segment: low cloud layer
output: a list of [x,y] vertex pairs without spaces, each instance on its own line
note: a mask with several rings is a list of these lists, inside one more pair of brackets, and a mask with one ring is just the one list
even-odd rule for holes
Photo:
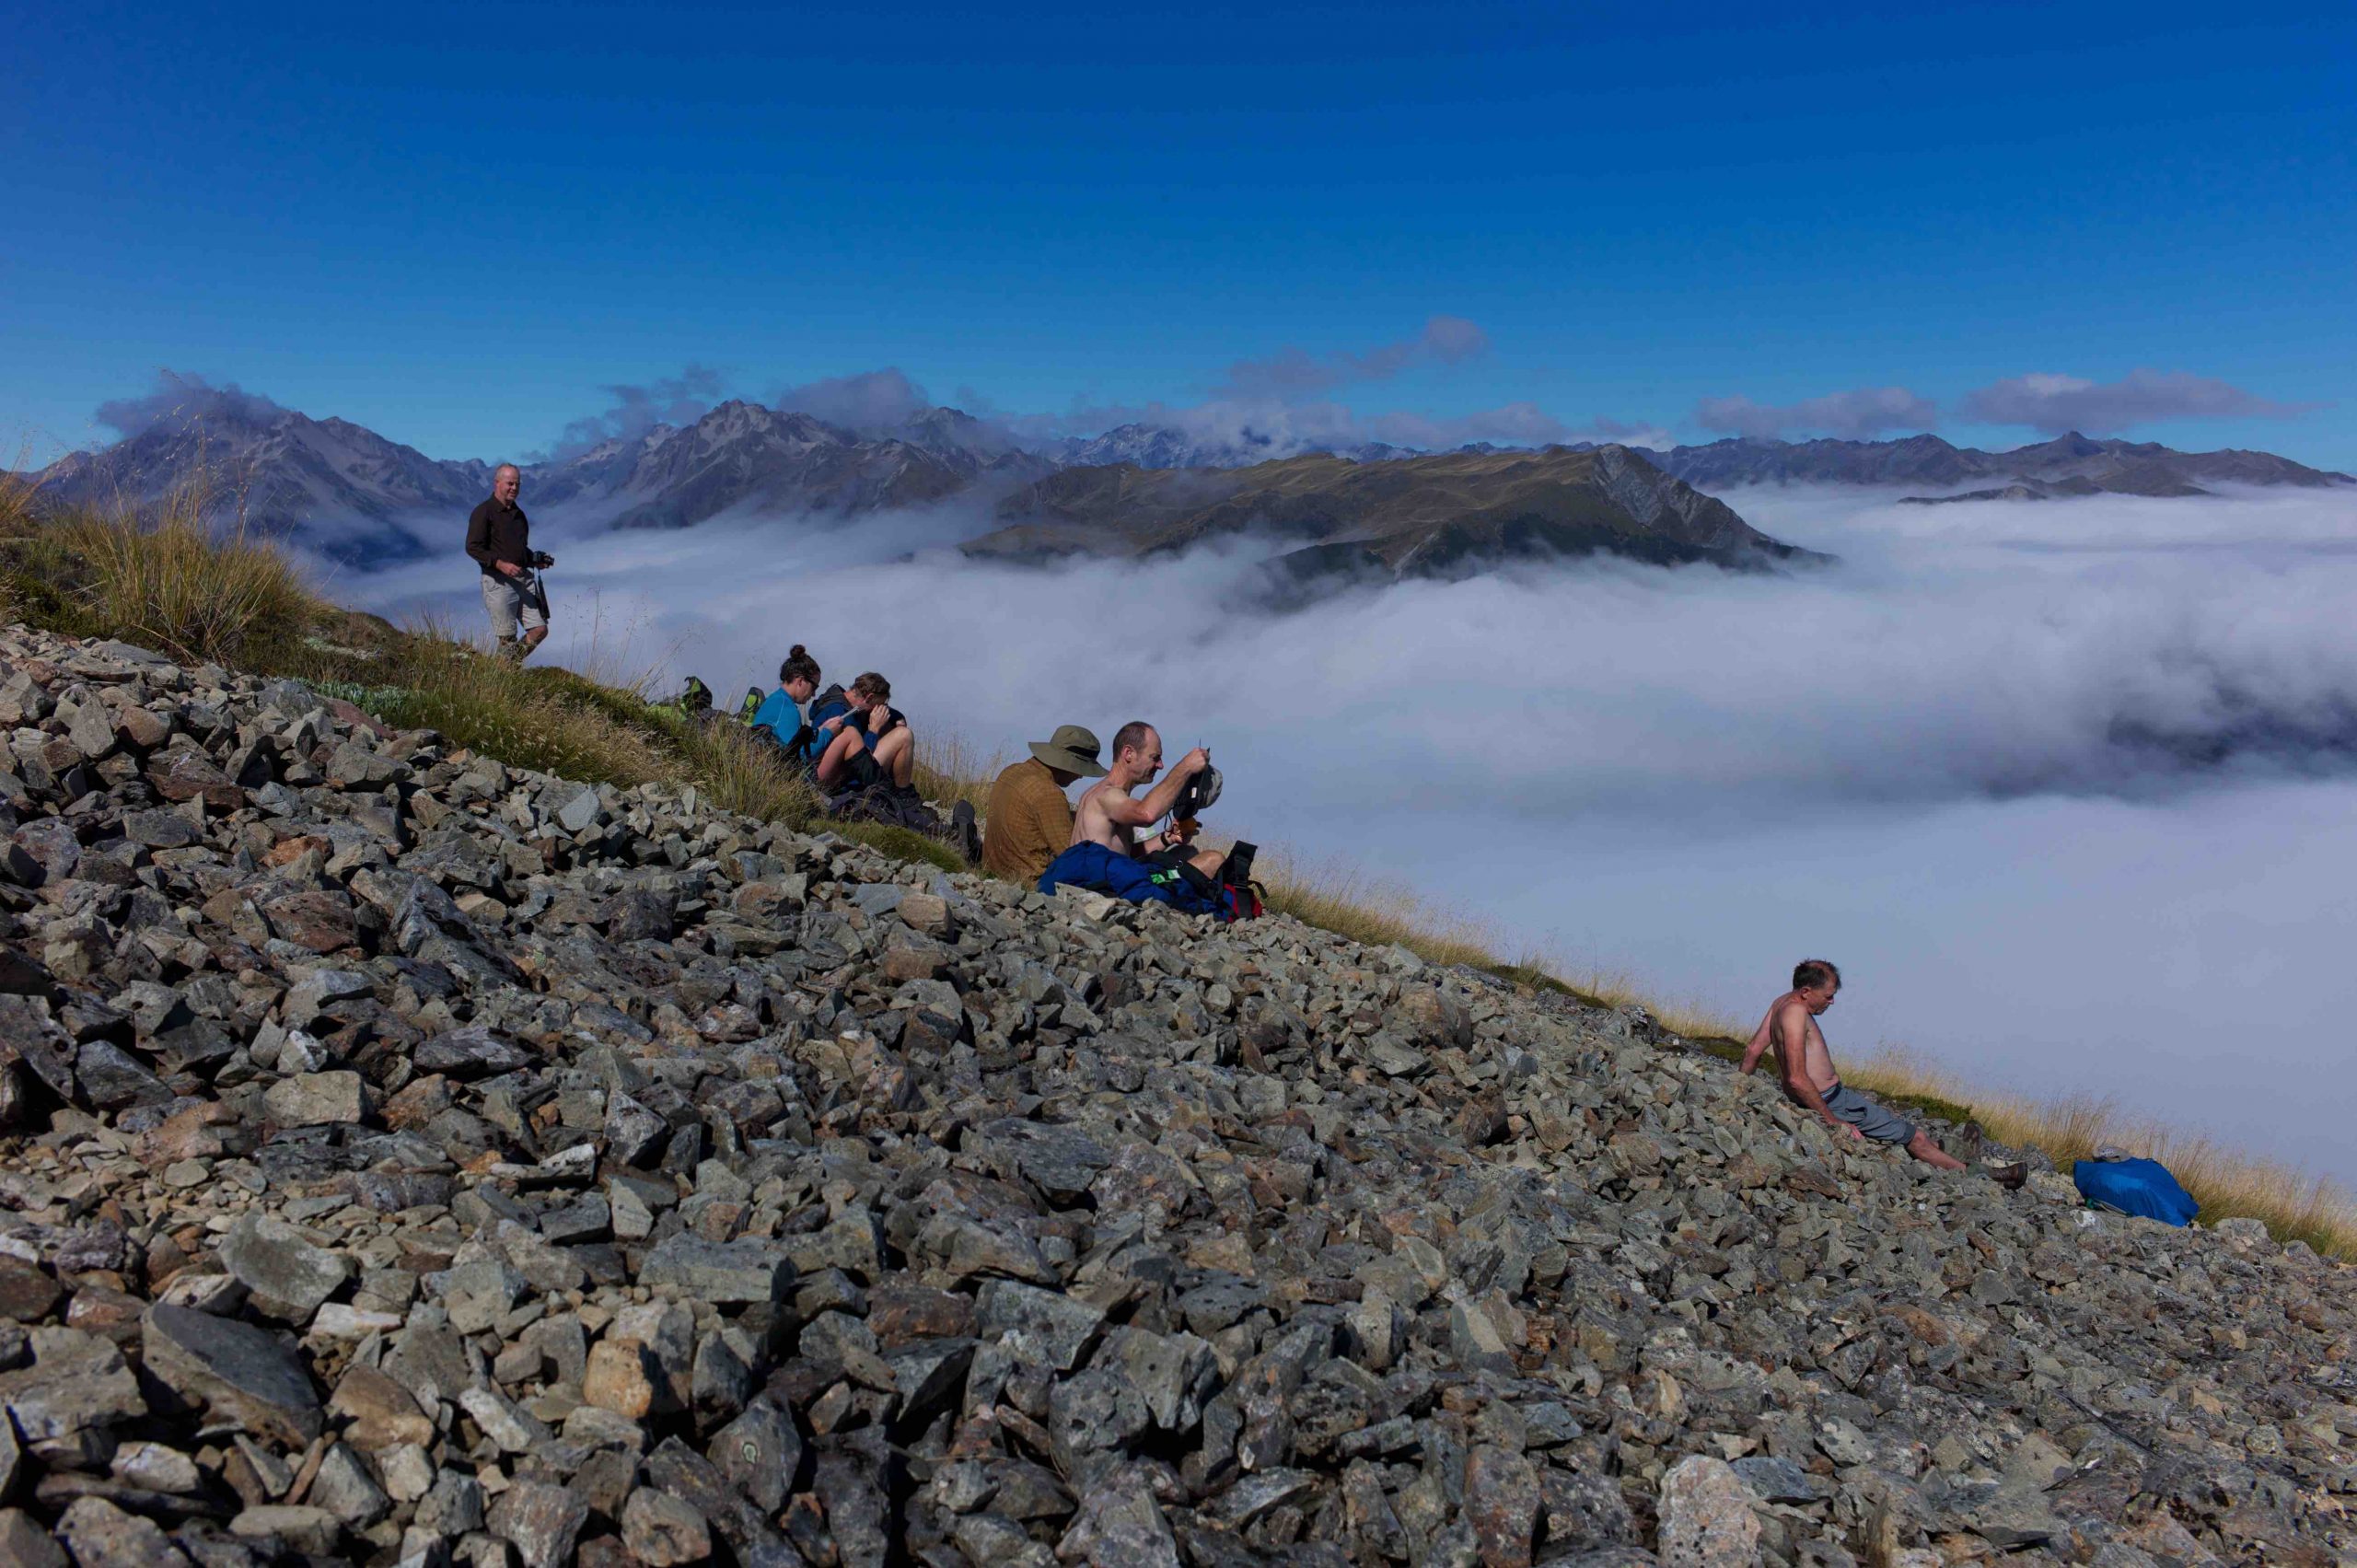
[[1694,411],[1693,423],[1711,434],[1780,438],[1794,435],[1818,435],[1848,439],[1871,439],[1893,431],[1927,431],[1937,425],[1939,411],[1933,402],[1902,387],[1884,387],[1840,391],[1782,406],[1763,405],[1741,395],[1701,400]]
[[201,374],[159,368],[153,389],[140,396],[101,402],[94,412],[95,422],[117,432],[123,440],[136,436],[161,424],[175,429],[213,420],[267,425],[287,411],[263,394],[247,392],[233,381],[215,385]]
[[[807,643],[835,677],[882,669],[919,724],[1007,757],[1059,723],[1155,719],[1175,745],[1210,744],[1227,774],[1226,826],[1410,879],[1501,920],[1503,934],[1725,1006],[1755,1006],[1799,950],[1827,948],[1874,981],[1846,994],[1837,1041],[1854,1053],[1885,1038],[1964,1051],[1960,1072],[2038,1089],[2119,1091],[2131,1106],[2199,1121],[2258,1072],[2301,1070],[2293,1055],[2333,1036],[2319,986],[2348,939],[2347,857],[2295,858],[2284,801],[2305,821],[2357,820],[2357,655],[2344,633],[2357,576],[2341,507],[2308,495],[1919,507],[1782,491],[1731,498],[1753,523],[1843,560],[1830,570],[1771,576],[1598,563],[1353,595],[1283,618],[1237,617],[1230,589],[1252,566],[1249,544],[1170,562],[1032,572],[973,565],[946,548],[981,519],[946,510],[835,526],[751,518],[676,533],[565,536],[553,515],[558,657],[701,675],[726,697],[770,679],[787,643]],[[347,584],[384,608],[479,616],[463,561]],[[2240,1042],[2231,1069],[2200,1043],[2229,1033]],[[2177,1075],[2121,1070],[2131,1046]],[[2327,1144],[2324,1117],[2282,1134]]]
[[2139,368],[2108,384],[2061,374],[2029,374],[2003,380],[1965,394],[1958,405],[1962,416],[1979,423],[2026,426],[2053,436],[2074,430],[2092,435],[2114,435],[2138,425],[2161,421],[2210,418],[2287,418],[2311,411],[2318,405],[2281,403],[2207,376]]

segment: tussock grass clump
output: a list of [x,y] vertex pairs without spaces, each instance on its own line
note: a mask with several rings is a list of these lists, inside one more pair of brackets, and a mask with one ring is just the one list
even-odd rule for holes
[[986,806],[990,790],[998,774],[1013,761],[1021,760],[1000,749],[984,749],[957,732],[923,726],[917,731],[913,785],[928,798],[947,807],[961,799],[972,804],[979,814]]
[[433,638],[404,638],[383,668],[373,707],[389,724],[437,730],[449,740],[517,766],[626,787],[676,778],[680,770],[649,726],[626,721],[610,704],[586,695],[586,682],[553,668],[533,669]]
[[213,493],[202,475],[176,489],[153,511],[78,512],[43,526],[34,525],[32,486],[14,478],[0,492],[0,528],[14,537],[8,597],[17,613],[49,611],[45,619],[83,635],[112,635],[155,646],[186,662],[238,661],[260,647],[300,642],[322,608],[287,559],[266,540],[248,534],[240,519],[224,527],[212,524]]

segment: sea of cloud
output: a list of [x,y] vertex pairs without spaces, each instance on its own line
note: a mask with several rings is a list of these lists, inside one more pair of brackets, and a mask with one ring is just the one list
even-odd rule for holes
[[[1172,749],[1206,743],[1228,776],[1227,823],[1313,860],[1337,858],[1410,883],[1578,968],[1597,967],[1726,1012],[1756,1012],[1804,953],[1837,958],[1851,981],[1828,1027],[1840,1051],[1903,1041],[1973,1080],[2041,1093],[2092,1092],[2357,1179],[2338,1081],[2357,871],[2356,500],[2348,493],[1911,506],[1887,496],[1763,490],[1727,497],[1757,527],[1841,559],[1830,568],[1766,575],[1592,562],[1342,595],[1286,616],[1249,610],[1250,545],[1144,565],[981,566],[953,548],[988,523],[956,506],[876,518],[726,518],[679,532],[606,532],[551,516],[535,540],[555,552],[556,657],[670,680],[693,671],[724,697],[770,682],[788,644],[807,643],[835,679],[878,668],[916,721],[1009,756],[1058,724],[1155,720]],[[338,591],[392,613],[477,617],[471,566],[458,560],[343,579]]]

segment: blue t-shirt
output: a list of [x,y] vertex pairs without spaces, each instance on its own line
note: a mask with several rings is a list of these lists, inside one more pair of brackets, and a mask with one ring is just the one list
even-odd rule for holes
[[756,711],[751,722],[755,726],[768,728],[775,735],[780,744],[790,748],[795,738],[805,723],[804,712],[782,687],[769,694]]

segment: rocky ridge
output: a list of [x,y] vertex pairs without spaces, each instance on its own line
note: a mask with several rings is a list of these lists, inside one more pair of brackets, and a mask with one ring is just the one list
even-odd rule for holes
[[1212,929],[1166,912],[951,877],[717,811],[688,791],[600,789],[513,769],[284,683],[11,629],[0,633],[0,1562],[23,1564],[786,1565],[1567,1564],[2321,1563],[2348,1561],[2356,1391],[2349,1272],[2243,1221],[2191,1233],[2082,1212],[2050,1172],[2017,1194],[1829,1139],[1760,1082],[1662,1039],[1643,1013],[1596,1010],[1276,920]]
[[1707,562],[1741,570],[1829,560],[1760,534],[1725,505],[1666,474],[1631,448],[1613,446],[1589,450],[1461,452],[1366,464],[1331,456],[1301,457],[1229,470],[1067,469],[1013,493],[997,508],[1003,528],[960,547],[977,559],[1037,563],[1073,555],[1147,556],[1253,534],[1277,542],[1270,566],[1283,579],[1455,577],[1516,563],[1608,553],[1663,564]]

